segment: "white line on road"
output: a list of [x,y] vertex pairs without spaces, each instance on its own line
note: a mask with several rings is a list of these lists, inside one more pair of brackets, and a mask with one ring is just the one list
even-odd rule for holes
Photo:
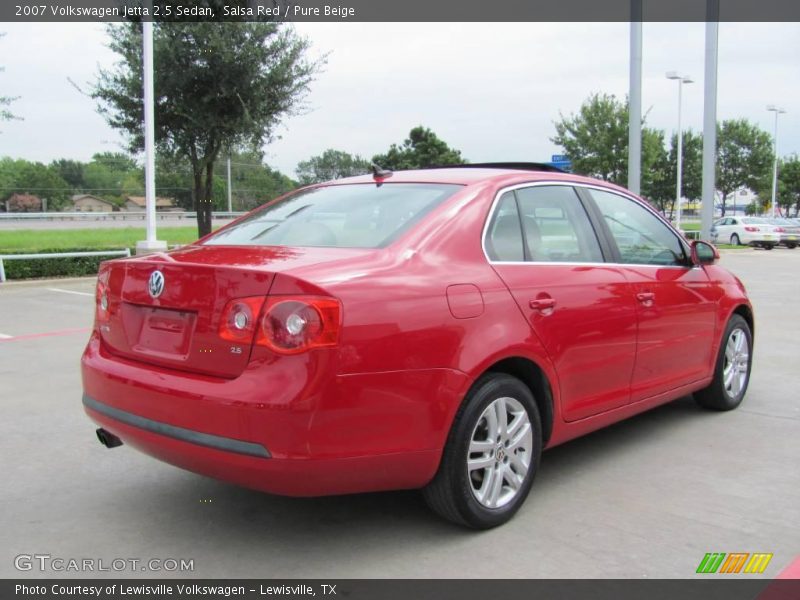
[[92,293],[68,290],[57,288],[45,288],[49,291],[78,295],[87,296],[91,297],[95,295]]
[[0,333],[0,339],[11,339],[13,336],[5,334]]

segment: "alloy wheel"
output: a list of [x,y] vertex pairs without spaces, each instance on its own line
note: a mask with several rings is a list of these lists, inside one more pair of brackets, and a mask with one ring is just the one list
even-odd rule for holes
[[725,391],[731,398],[735,398],[740,394],[746,383],[749,372],[749,343],[745,332],[741,329],[736,328],[732,331],[726,344],[724,364],[723,365],[723,383]]
[[519,401],[510,397],[502,397],[491,402],[483,411],[472,433],[467,454],[467,469],[473,495],[480,504],[489,508],[498,508],[506,505],[515,498],[523,486],[529,470],[533,452],[533,435],[528,413]]

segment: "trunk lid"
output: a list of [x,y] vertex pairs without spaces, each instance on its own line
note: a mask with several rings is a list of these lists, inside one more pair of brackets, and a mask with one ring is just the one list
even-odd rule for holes
[[[98,325],[99,333],[111,352],[119,356],[156,365],[215,376],[232,378],[238,376],[248,364],[253,339],[246,343],[226,341],[219,336],[219,329],[224,307],[230,300],[258,296],[266,298],[277,272],[314,270],[322,264],[323,272],[331,263],[346,262],[369,252],[326,248],[190,246],[176,251],[113,261],[104,264],[100,279],[105,282],[110,307],[108,319]],[[156,270],[163,275],[163,290],[154,297],[150,292],[150,278]]]

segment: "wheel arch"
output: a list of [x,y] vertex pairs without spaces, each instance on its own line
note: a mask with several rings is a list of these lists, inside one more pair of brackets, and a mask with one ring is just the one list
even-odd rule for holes
[[745,304],[739,304],[732,310],[731,316],[737,314],[743,318],[747,323],[750,329],[752,339],[756,338],[755,337],[754,320],[753,312],[751,307]]
[[481,375],[492,372],[497,373],[504,373],[520,379],[531,391],[539,411],[542,425],[543,445],[547,445],[552,433],[554,417],[554,405],[552,387],[543,369],[531,359],[518,356],[514,356],[499,360],[488,367]]

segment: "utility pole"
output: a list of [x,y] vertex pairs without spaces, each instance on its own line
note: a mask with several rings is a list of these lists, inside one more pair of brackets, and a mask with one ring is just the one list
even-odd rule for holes
[[630,29],[630,71],[629,94],[628,186],[629,190],[636,194],[641,192],[641,148],[642,136],[641,111],[642,89],[642,0],[631,0]]
[[[137,254],[167,250],[166,242],[157,240],[156,229],[155,156],[154,123],[153,44],[153,21],[143,21],[143,67],[145,146],[145,199],[146,221],[146,240],[137,242],[136,249]],[[150,7],[152,15],[152,3]]]
[[701,239],[710,241],[710,232],[714,214],[716,173],[716,134],[717,88],[718,39],[719,27],[719,0],[707,0],[705,44],[704,97],[704,119],[702,165]]

